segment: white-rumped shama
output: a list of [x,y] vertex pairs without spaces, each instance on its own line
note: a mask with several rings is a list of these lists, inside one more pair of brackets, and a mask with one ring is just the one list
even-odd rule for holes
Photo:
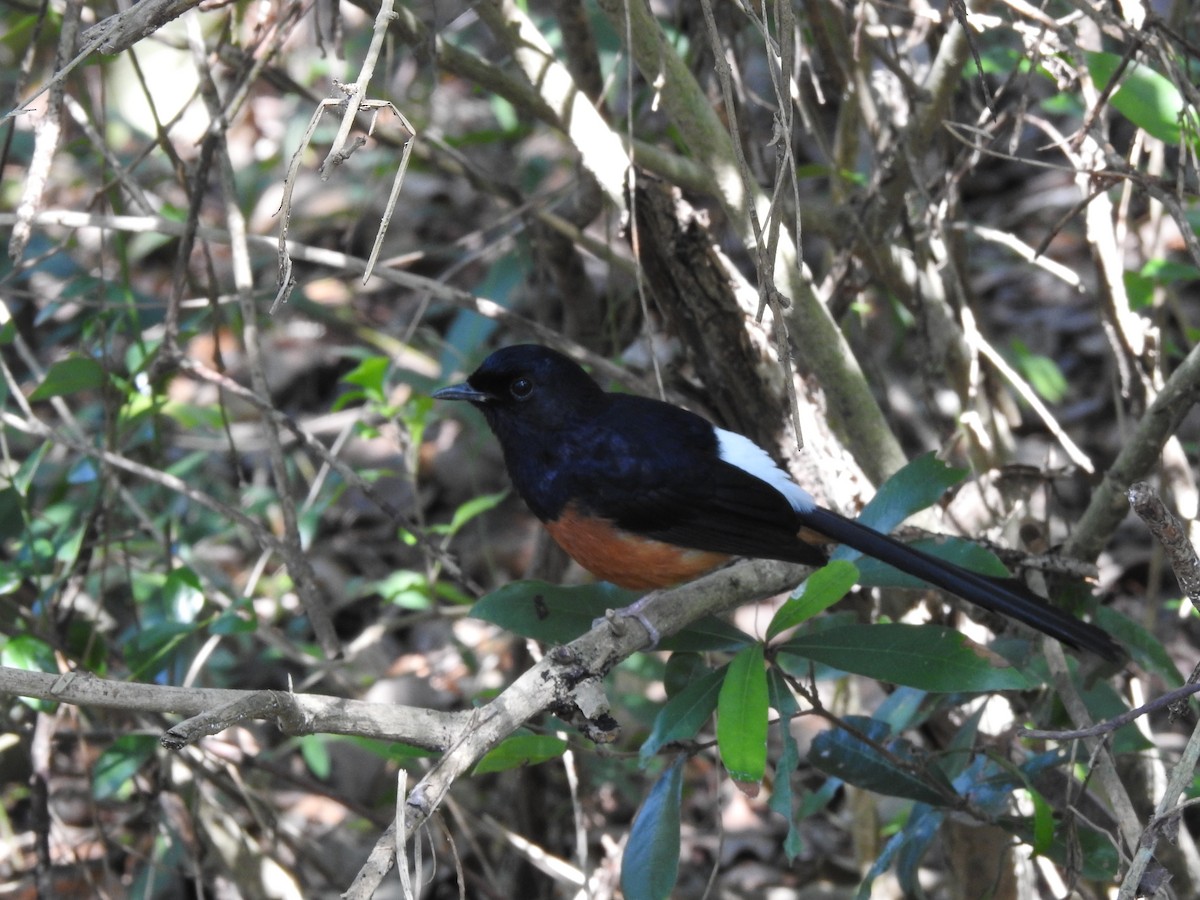
[[434,391],[434,398],[467,401],[481,410],[502,448],[506,466],[516,490],[562,548],[583,567],[600,578],[630,589],[664,588],[695,578],[738,556],[774,559],[818,566],[826,562],[826,551],[800,538],[806,534],[845,545],[991,611],[1016,619],[1066,644],[1117,661],[1123,653],[1106,632],[1049,604],[1016,581],[977,574],[908,546],[887,535],[821,507],[778,466],[765,451],[746,437],[716,427],[700,416],[659,400],[604,391],[579,365],[556,351],[537,345],[515,345],[493,352],[464,383]]

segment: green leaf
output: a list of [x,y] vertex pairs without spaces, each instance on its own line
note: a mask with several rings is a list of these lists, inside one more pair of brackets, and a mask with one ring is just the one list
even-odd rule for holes
[[815,790],[805,794],[799,806],[797,817],[801,820],[811,817],[821,812],[831,805],[837,797],[843,785],[841,779],[835,777],[825,778],[824,784]]
[[715,616],[707,616],[697,620],[676,634],[665,637],[660,641],[659,649],[673,651],[708,652],[735,652],[746,645],[756,642],[753,637]]
[[414,759],[426,758],[438,755],[438,751],[432,749],[419,747],[401,742],[387,741],[356,736],[351,736],[347,739],[352,743],[383,759],[401,764]]
[[179,566],[169,573],[163,586],[163,608],[172,619],[186,624],[194,622],[204,605],[204,597],[203,588],[199,578],[194,571],[185,566]]
[[215,431],[219,431],[224,428],[219,409],[215,406],[202,406],[169,400],[161,405],[159,412],[179,424],[182,428],[190,430],[207,429]]
[[[619,610],[631,604],[639,595],[604,582],[582,585],[564,586],[529,580],[509,583],[477,601],[471,609],[471,615],[523,636],[548,643],[566,643],[590,630],[594,621],[603,617],[608,610]],[[660,649],[699,652],[734,649],[754,641],[751,637],[714,617],[705,617],[679,633],[663,639]]]
[[887,724],[893,733],[901,733],[911,728],[918,727],[928,716],[927,692],[906,686],[898,686],[892,691],[875,707],[872,718]]
[[[968,470],[951,467],[936,458],[933,453],[927,453],[915,458],[886,481],[858,517],[859,522],[887,534],[914,513],[931,506],[939,500],[948,488],[962,481]],[[844,558],[835,554],[835,558]]]
[[471,609],[472,616],[492,623],[522,636],[550,643],[567,643],[590,629],[594,620],[604,615],[606,610],[627,606],[637,597],[636,593],[625,591],[603,582],[576,586],[561,586],[539,581],[520,581],[507,584],[477,601]]
[[[890,840],[886,849],[893,849],[896,860],[896,872],[904,897],[922,897],[921,886],[922,862],[941,832],[941,828],[947,813],[924,804],[916,804],[902,830],[895,835],[895,846]],[[880,862],[888,855],[886,851],[880,855]]]
[[125,659],[130,669],[132,680],[146,680],[157,675],[169,666],[176,657],[176,652],[193,633],[194,625],[168,621],[161,621],[141,629],[124,643]]
[[800,820],[796,810],[792,789],[792,774],[798,769],[800,758],[798,745],[790,726],[793,719],[800,711],[800,707],[785,677],[777,668],[772,667],[767,673],[770,706],[778,712],[780,717],[779,731],[782,748],[775,769],[775,778],[769,801],[769,808],[788,822],[788,830],[783,847],[789,862],[794,862],[803,850],[802,839],[798,825]]
[[[165,471],[184,480],[195,479],[204,467],[212,463],[209,454],[203,450],[186,454],[172,462]],[[261,487],[245,487],[243,499],[251,500],[249,506],[258,505],[257,512],[262,512],[269,504],[274,503],[275,497],[274,493],[269,489]]]
[[1126,270],[1123,274],[1123,280],[1131,309],[1140,310],[1149,308],[1153,302],[1153,295],[1155,284],[1153,279],[1146,276],[1142,273]]
[[425,432],[429,424],[434,406],[434,401],[432,397],[422,394],[418,394],[413,396],[399,408],[398,413],[410,433],[410,441],[412,446],[421,446]]
[[110,644],[107,630],[93,618],[74,617],[67,626],[66,650],[81,668],[98,677],[106,677],[112,648]]
[[[998,578],[1012,578],[1010,574],[1001,561],[990,551],[973,541],[951,536],[940,536],[911,542],[910,546],[937,558],[978,573]],[[859,569],[859,585],[878,587],[927,588],[928,584],[922,580],[902,572],[887,564],[873,558],[861,557],[855,561]]]
[[386,377],[389,366],[389,359],[385,356],[372,356],[363,360],[352,370],[342,377],[343,382],[358,386],[368,400],[378,404],[383,404],[386,399]]
[[[12,562],[7,562],[0,560],[0,596],[6,596],[15,592],[24,582],[26,572],[24,567],[18,563]],[[4,643],[0,642],[0,648]]]
[[1014,338],[1010,344],[1017,368],[1041,398],[1051,403],[1061,403],[1067,394],[1068,384],[1056,362],[1049,357],[1032,352],[1022,340]]
[[1014,71],[1028,73],[1032,67],[1031,61],[1022,53],[1011,47],[995,46],[982,50],[979,55],[980,73],[988,75],[1010,76]]
[[57,665],[53,648],[44,641],[29,634],[22,634],[11,637],[0,646],[0,665],[27,671],[52,673],[57,671]]
[[60,530],[55,536],[55,559],[66,566],[73,566],[80,553],[84,539],[88,532],[88,524],[82,521],[77,527]]
[[328,735],[311,734],[300,737],[298,742],[301,755],[312,774],[318,779],[324,781],[330,776],[332,767],[328,744],[330,739]]
[[726,670],[724,668],[709,673],[694,681],[660,707],[650,733],[640,749],[639,754],[643,764],[670,743],[692,740],[708,720],[716,708],[723,684],[726,680]]
[[221,612],[208,626],[208,633],[218,635],[230,635],[256,632],[258,624],[252,602],[248,599],[243,599]]
[[153,735],[129,734],[120,737],[101,753],[93,769],[92,794],[97,801],[126,795],[132,788],[132,780],[142,766],[155,757],[159,747],[158,739]]
[[521,118],[512,104],[505,98],[497,94],[490,94],[489,99],[493,115],[501,131],[505,133],[516,131],[521,122]]
[[719,752],[723,763],[735,781],[756,784],[761,781],[765,772],[768,723],[768,693],[763,646],[757,642],[738,651],[729,666],[719,693],[717,735]]
[[972,756],[966,768],[953,779],[954,790],[965,798],[972,808],[980,812],[997,820],[1012,809],[1012,796],[1014,791],[1026,785],[1020,772],[1015,771],[1007,761],[1002,764],[982,753],[978,753]]
[[663,900],[669,898],[677,880],[680,848],[680,813],[684,757],[680,756],[663,773],[652,787],[635,819],[622,857],[621,888],[626,900]]
[[[1172,82],[1147,65],[1131,62],[1124,69],[1121,83],[1110,96],[1110,104],[1137,126],[1170,146],[1178,145],[1183,134],[1182,126],[1186,126],[1191,143],[1195,143],[1198,124],[1195,111],[1191,109]],[[1090,72],[1098,87],[1108,87],[1123,58],[1116,54],[1104,52],[1088,52],[1086,56]]]
[[1107,830],[1102,832],[1078,822],[1074,828],[1060,828],[1055,835],[1052,845],[1045,855],[1060,866],[1076,868],[1083,878],[1111,884],[1114,873],[1120,870],[1123,864],[1122,854],[1113,843],[1111,835]]
[[405,609],[416,610],[430,609],[433,604],[427,577],[423,573],[410,570],[398,570],[381,579],[368,585],[368,591],[378,593],[386,602]]
[[1123,274],[1123,279],[1130,302],[1130,306],[1135,309],[1145,309],[1152,305],[1154,298],[1154,291],[1157,286],[1167,286],[1200,280],[1200,268],[1190,264],[1170,260],[1154,259],[1145,263],[1139,271],[1126,270]]
[[1055,835],[1055,815],[1054,808],[1038,790],[1029,786],[1028,790],[1034,807],[1032,848],[1035,854],[1041,855],[1050,851]]
[[104,368],[96,361],[88,357],[73,356],[52,365],[39,385],[30,395],[30,401],[42,401],[53,397],[67,395],[90,389],[98,389],[104,386],[107,377]]
[[1183,683],[1177,664],[1159,639],[1141,623],[1120,613],[1111,607],[1101,606],[1096,608],[1093,617],[1095,624],[1120,638],[1120,642],[1130,651],[1133,661],[1148,671],[1157,675],[1170,687],[1180,687]]
[[979,725],[987,708],[987,704],[981,704],[960,726],[946,747],[939,762],[939,767],[948,778],[954,779],[961,775],[972,761]]
[[[494,508],[509,495],[508,488],[497,492],[476,497],[458,507],[449,526],[445,526],[444,533],[455,535],[460,529],[477,516]],[[443,533],[442,528],[434,528],[438,533]]]
[[15,475],[11,477],[11,484],[23,497],[27,496],[31,486],[44,458],[51,447],[51,443],[46,441],[29,453],[23,462],[19,466]]
[[1147,261],[1140,270],[1140,274],[1153,280],[1156,284],[1171,285],[1200,280],[1200,268],[1192,264],[1171,260],[1155,258]]
[[563,739],[547,735],[526,734],[513,735],[488,752],[476,765],[473,774],[477,775],[502,771],[524,766],[534,765],[562,756],[567,747],[567,742]]
[[844,671],[932,692],[985,692],[1029,689],[1037,684],[996,654],[970,642],[957,631],[933,625],[877,624],[844,626],[794,638],[781,645],[778,649],[814,660]]
[[21,494],[13,487],[0,488],[0,541],[5,541],[16,537],[24,532],[26,528],[26,519],[25,506]]
[[[1108,681],[1097,680],[1093,683],[1085,685],[1079,683],[1078,672],[1075,672],[1077,689],[1093,721],[1105,721],[1113,719],[1128,712],[1129,707],[1125,700]],[[1113,755],[1134,754],[1152,750],[1156,747],[1137,726],[1132,722],[1119,728],[1107,738]]]
[[713,670],[705,663],[703,654],[685,651],[672,653],[667,660],[661,679],[668,698],[674,697],[694,682],[707,676]]
[[[896,740],[886,744],[888,750],[903,766],[879,750],[876,746],[841,728],[835,727],[820,733],[814,738],[809,754],[809,762],[822,772],[864,789],[887,796],[901,797],[941,807],[954,798],[954,791],[947,783],[941,792],[933,785],[945,782],[935,770],[926,768],[924,772],[929,778],[917,774],[922,768],[905,743]],[[855,728],[876,744],[885,745],[889,736],[887,724],[864,717],[847,715],[845,722]]]
[[[470,286],[471,292],[478,296],[487,297],[504,308],[512,308],[516,299],[514,295],[520,287],[526,284],[532,270],[532,261],[524,247],[519,245],[495,259],[481,280]],[[445,349],[440,360],[442,371],[450,372],[460,361],[474,357],[497,328],[497,321],[472,310],[461,310],[444,335]]]
[[859,569],[855,564],[845,560],[834,560],[812,573],[804,582],[798,595],[791,598],[777,610],[767,630],[767,639],[773,638],[782,632],[812,618],[843,598],[848,591],[859,581]]

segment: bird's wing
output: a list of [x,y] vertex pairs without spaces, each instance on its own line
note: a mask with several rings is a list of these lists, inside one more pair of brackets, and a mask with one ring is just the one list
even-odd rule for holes
[[595,496],[593,513],[609,520],[622,529],[660,541],[694,549],[817,565],[824,564],[827,555],[819,548],[799,540],[796,514],[785,497],[770,485],[732,465],[717,460],[676,469],[650,464],[616,482],[609,482]]

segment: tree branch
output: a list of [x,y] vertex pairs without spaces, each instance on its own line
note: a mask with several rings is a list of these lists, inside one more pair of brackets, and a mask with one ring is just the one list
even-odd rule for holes
[[[611,626],[607,620],[571,643],[550,652],[487,705],[473,713],[471,725],[410,792],[404,806],[403,841],[408,842],[437,810],[454,782],[468,772],[492,748],[530,720],[552,707],[566,703],[583,707],[588,718],[594,720],[605,711],[578,699],[578,690],[590,686],[625,658],[645,647],[648,637],[643,627],[633,620],[618,617]],[[753,561],[723,569],[698,580],[657,595],[642,611],[648,622],[664,636],[676,632],[698,618],[791,589],[809,571],[806,567],[771,561]],[[369,897],[395,861],[396,832],[390,828],[378,841],[371,857],[345,895],[349,897]]]
[[1172,374],[1125,442],[1121,451],[1094,490],[1089,504],[1064,547],[1064,555],[1089,561],[1096,558],[1128,510],[1126,492],[1132,483],[1146,477],[1159,460],[1164,444],[1172,437],[1180,423],[1200,398],[1200,345],[1197,345]]
[[292,735],[321,733],[354,735],[401,742],[431,750],[444,750],[452,745],[472,714],[468,712],[444,712],[388,703],[374,703],[320,695],[272,691],[250,691],[181,687],[106,680],[84,672],[70,672],[59,675],[0,666],[0,694],[28,697],[85,707],[202,717],[214,711],[263,697],[261,718],[275,718],[283,733]]

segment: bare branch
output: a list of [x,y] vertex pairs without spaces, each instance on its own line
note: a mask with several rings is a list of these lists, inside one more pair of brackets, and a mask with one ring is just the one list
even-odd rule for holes
[[230,717],[224,728],[247,718],[276,719],[284,733],[295,735],[321,733],[356,735],[403,742],[432,750],[445,750],[472,714],[443,712],[388,703],[374,703],[326,696],[273,691],[248,691],[181,687],[102,679],[88,673],[70,672],[59,675],[6,667],[0,667],[0,694],[35,698],[89,708],[104,708],[151,713],[202,716],[207,723],[213,711],[241,704],[247,715]]

